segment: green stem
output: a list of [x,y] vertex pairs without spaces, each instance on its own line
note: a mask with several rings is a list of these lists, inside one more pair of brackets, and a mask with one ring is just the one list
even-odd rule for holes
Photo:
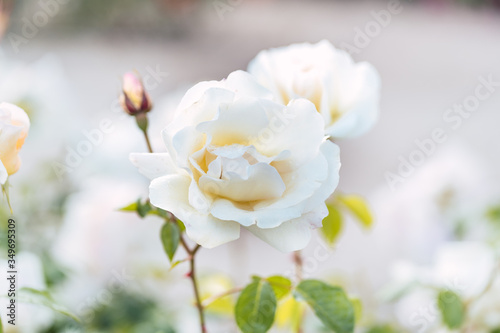
[[[295,270],[296,280],[297,280],[299,284],[300,282],[303,278],[303,259],[301,251],[299,250],[300,251],[295,251],[293,254],[293,261],[295,265]],[[297,333],[301,333],[303,332],[302,327],[303,314],[302,316],[301,314],[299,320],[298,318],[297,327]]]
[[[180,242],[185,250],[189,257],[190,266],[190,270],[188,276],[192,282],[193,289],[196,303],[196,307],[198,311],[199,316],[201,333],[207,333],[204,311],[204,307],[202,304],[197,280],[196,276],[195,263],[195,256],[201,247],[202,246],[198,245],[192,249],[189,247],[182,234],[180,236]],[[153,153],[149,138],[147,131],[147,119],[144,114],[142,118],[136,117],[138,124],[144,135],[147,146],[150,153]],[[170,218],[174,218],[177,223],[177,218],[172,214],[170,212]]]
[[195,271],[195,253],[199,247],[198,247],[194,249],[194,250],[190,260],[190,271],[189,276],[192,282],[196,303],[196,309],[197,307],[200,323],[200,328],[202,333],[207,333],[207,332],[204,313],[204,308],[202,304],[200,295],[197,281]]
[[297,281],[301,281],[303,277],[303,259],[301,253],[301,251],[295,251],[293,254],[293,261],[295,265],[295,272]]
[[11,215],[13,215],[13,211],[10,200],[9,193],[9,181],[8,178],[4,185],[2,185],[2,190],[6,198],[7,203],[10,210]]
[[148,121],[147,114],[146,112],[142,112],[135,115],[135,119],[138,127],[143,132],[148,149],[149,153],[153,153],[153,150],[151,145],[147,131],[148,127]]
[[143,130],[142,132],[143,132],[147,146],[149,152],[152,153],[153,153],[153,151],[150,141],[149,137],[147,133],[147,130]]

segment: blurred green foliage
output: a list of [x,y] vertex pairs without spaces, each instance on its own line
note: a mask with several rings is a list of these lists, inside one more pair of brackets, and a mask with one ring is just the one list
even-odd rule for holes
[[50,7],[50,12],[42,8],[39,1],[17,0],[14,4],[14,8],[11,18],[11,29],[18,32],[24,23],[23,19],[29,19],[41,10],[49,13],[50,21],[44,29],[54,28],[53,32],[65,34],[71,34],[91,30],[101,33],[110,33],[117,32],[125,35],[129,38],[135,34],[142,35],[146,33],[150,36],[156,33],[162,36],[166,35],[175,36],[188,32],[192,19],[197,20],[197,14],[207,5],[208,1],[192,0],[108,0],[104,1],[98,0],[73,0]]
[[400,332],[393,327],[389,325],[377,325],[379,326],[375,326],[367,330],[366,333],[395,333]]
[[61,316],[58,320],[49,327],[39,333],[61,333],[65,332],[108,333],[175,333],[171,320],[159,306],[152,300],[132,292],[125,292],[114,295],[110,304],[97,304],[93,310],[94,315],[89,322],[77,323],[67,318]]
[[[56,15],[51,15],[50,26],[56,26],[58,32],[67,33],[73,33],[85,30],[96,30],[101,33],[112,32],[126,33],[129,38],[133,33],[142,34],[146,33],[150,36],[156,33],[162,36],[167,35],[179,36],[189,32],[191,28],[196,27],[200,17],[199,13],[214,11],[214,4],[221,3],[226,5],[232,2],[225,0],[144,0],[140,1],[134,0],[71,0],[66,4],[59,5]],[[449,5],[456,4],[472,8],[485,7],[493,7],[500,8],[500,0],[401,0],[412,4],[419,3],[423,5]],[[21,0],[16,0],[12,20],[12,25],[17,25],[16,30],[23,24],[21,18],[29,18],[40,9],[39,1]],[[342,0],[329,0],[333,2],[342,2]],[[279,2],[284,0],[273,0]]]

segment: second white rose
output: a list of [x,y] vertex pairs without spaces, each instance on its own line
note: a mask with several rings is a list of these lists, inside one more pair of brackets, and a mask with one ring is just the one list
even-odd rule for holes
[[323,116],[326,134],[335,138],[347,138],[359,136],[369,130],[377,120],[379,112],[379,101],[380,79],[376,69],[370,64],[365,62],[355,63],[347,52],[334,48],[329,42],[324,40],[316,44],[295,44],[285,47],[261,51],[249,66],[248,71],[256,77],[259,83],[270,89],[281,102],[285,104],[296,98],[305,98],[313,102],[317,110]]

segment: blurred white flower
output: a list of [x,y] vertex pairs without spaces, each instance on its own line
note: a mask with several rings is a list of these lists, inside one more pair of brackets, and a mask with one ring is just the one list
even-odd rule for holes
[[[451,141],[443,147],[422,166],[395,191],[391,190],[387,184],[383,184],[376,193],[370,196],[369,200],[374,208],[375,219],[379,222],[368,242],[374,242],[370,245],[377,249],[377,258],[385,263],[389,263],[395,260],[405,258],[421,263],[429,261],[442,243],[452,237],[459,221],[470,220],[470,227],[469,232],[479,233],[484,227],[478,221],[478,217],[484,214],[484,204],[494,190],[488,177],[490,172],[488,165],[461,143]],[[481,239],[479,237],[464,237],[469,240]],[[353,239],[349,244],[357,244]]]
[[[178,278],[179,273],[164,275],[168,270],[168,259],[164,253],[159,236],[163,220],[155,216],[150,216],[142,222],[136,214],[117,211],[118,209],[140,196],[143,186],[130,180],[116,179],[109,177],[95,177],[88,180],[80,191],[69,198],[64,222],[52,249],[52,256],[57,262],[71,271],[63,290],[58,297],[79,316],[86,318],[88,310],[100,302],[100,296],[111,290],[113,294],[141,287],[141,293],[153,297],[158,296],[157,290],[165,288],[164,284],[171,283],[172,279]],[[174,287],[171,292],[178,292]],[[164,298],[167,294],[161,294]]]
[[[142,187],[137,183],[129,181],[117,180],[107,177],[88,180],[81,190],[69,198],[64,222],[53,248],[53,255],[59,262],[75,271],[103,274],[102,278],[107,278],[111,270],[120,270],[125,267],[140,266],[147,263],[158,266],[165,265],[165,258],[159,237],[159,230],[162,220],[153,216],[148,218],[149,228],[144,228],[138,220],[137,215],[118,211],[119,208],[134,200],[140,195]],[[158,242],[144,242],[144,239],[154,239],[158,238]],[[109,246],[112,241],[113,246]]]
[[338,138],[359,136],[371,128],[378,118],[380,81],[379,75],[373,66],[365,62],[355,63],[347,52],[334,48],[328,41],[324,40],[316,44],[295,44],[285,47],[261,51],[254,60],[250,62],[248,71],[256,77],[259,82],[272,91],[281,102],[285,104],[296,98],[305,98],[313,102],[323,117],[328,135]]
[[309,243],[312,228],[321,227],[321,221],[328,213],[324,202],[332,193],[337,185],[340,165],[338,146],[324,139],[322,118],[316,111],[313,104],[303,99],[295,100],[287,106],[273,102],[272,94],[257,83],[249,73],[236,71],[223,81],[200,82],[188,91],[178,107],[176,117],[162,133],[168,153],[146,154],[132,154],[131,159],[141,173],[152,179],[150,187],[150,197],[152,204],[173,213],[185,223],[188,236],[202,246],[211,248],[239,238],[241,225],[280,251],[291,251],[303,248]]
[[[395,312],[400,323],[410,329],[422,332],[437,332],[446,331],[442,323],[440,311],[437,304],[438,291],[449,290],[458,294],[462,300],[472,303],[471,312],[466,325],[476,322],[475,327],[487,325],[489,329],[497,328],[500,324],[499,320],[486,319],[487,313],[491,313],[500,308],[500,302],[493,290],[488,290],[490,284],[495,275],[496,259],[494,251],[486,245],[478,242],[449,242],[443,244],[437,251],[432,265],[427,267],[420,267],[407,263],[397,265],[395,280],[391,284],[396,285],[407,284],[407,292],[396,305]],[[489,332],[489,330],[475,330],[473,332]],[[488,324],[488,320],[493,323],[495,325]],[[402,274],[403,270],[407,274]]]
[[479,295],[486,287],[492,276],[495,264],[495,260],[494,251],[484,244],[473,242],[450,242],[443,245],[437,252],[432,270],[434,279],[434,285],[448,288],[460,293],[465,298],[470,298]]
[[20,168],[21,162],[20,158],[18,154],[28,134],[30,123],[29,119],[24,110],[14,105],[7,103],[0,103],[0,184],[4,185],[8,177],[8,176],[14,174]]

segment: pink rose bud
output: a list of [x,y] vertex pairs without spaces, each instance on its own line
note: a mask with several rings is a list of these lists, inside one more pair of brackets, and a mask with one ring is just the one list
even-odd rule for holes
[[123,84],[122,93],[120,96],[120,102],[123,109],[129,114],[135,116],[141,113],[147,112],[151,110],[152,106],[151,100],[149,94],[145,91],[144,86],[142,81],[137,74],[132,72],[129,72],[123,75]]

